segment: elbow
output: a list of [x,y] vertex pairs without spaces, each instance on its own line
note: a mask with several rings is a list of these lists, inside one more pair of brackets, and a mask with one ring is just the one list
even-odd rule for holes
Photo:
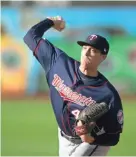
[[104,136],[101,135],[101,137],[99,137],[93,142],[96,143],[97,145],[106,146],[114,146],[118,144],[120,137],[120,135],[118,134],[114,135],[104,135],[106,136],[102,135]]
[[31,38],[28,32],[23,38],[24,43],[27,45],[30,50],[32,50],[31,42]]
[[117,135],[116,138],[114,138],[111,142],[110,146],[115,146],[119,143],[120,137],[120,135]]
[[27,44],[29,43],[30,39],[31,39],[30,34],[28,31],[27,33],[23,38],[24,43]]
[[23,38],[24,43],[28,42],[27,41],[27,33]]
[[119,140],[115,140],[111,142],[110,146],[116,146],[118,144]]
[[31,31],[28,31],[27,33],[23,38],[24,43],[28,46],[30,50],[34,51],[36,46],[36,40],[33,39],[33,36]]

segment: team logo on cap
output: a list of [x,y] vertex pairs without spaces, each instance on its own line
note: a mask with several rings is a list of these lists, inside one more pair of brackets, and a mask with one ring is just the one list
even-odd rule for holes
[[89,40],[93,40],[97,38],[97,35],[90,35],[89,38]]

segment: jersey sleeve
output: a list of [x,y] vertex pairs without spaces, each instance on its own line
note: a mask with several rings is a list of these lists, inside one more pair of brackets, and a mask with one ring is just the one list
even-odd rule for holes
[[56,61],[57,59],[60,55],[61,54],[64,52],[62,51],[56,47],[46,39],[47,40],[41,39],[34,52],[35,53],[33,53],[36,58],[40,63],[44,69],[46,73],[49,71]]
[[44,69],[46,73],[47,74],[51,67],[56,61],[59,56],[59,55],[63,53],[63,51],[62,51],[56,47],[50,42],[46,39],[43,39],[42,37],[45,31],[46,31],[53,26],[53,21],[49,19],[46,19],[41,22],[33,26],[27,33],[24,37],[24,41],[29,48],[33,53],[33,54],[40,63]]
[[107,129],[109,133],[109,134],[113,135],[111,134],[117,134],[122,132],[123,128],[124,120],[124,116],[123,112],[122,103],[120,98],[117,92],[116,94],[114,94],[112,101],[110,104],[110,109],[108,115],[109,113],[109,123],[108,121],[109,125],[108,124]]

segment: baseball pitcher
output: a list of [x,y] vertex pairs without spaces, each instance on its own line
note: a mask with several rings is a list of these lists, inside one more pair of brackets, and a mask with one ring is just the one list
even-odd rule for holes
[[44,20],[33,26],[27,33],[24,38],[24,41],[33,53],[33,54],[44,69],[46,78],[49,86],[50,92],[50,96],[53,109],[58,125],[59,149],[59,156],[103,156],[107,154],[110,147],[116,145],[119,141],[120,137],[120,133],[122,133],[123,125],[123,112],[121,100],[119,94],[110,82],[98,71],[98,67],[106,58],[109,51],[109,44],[107,40],[103,37],[97,34],[93,34],[88,36],[85,41],[80,41],[76,42],[82,47],[81,54],[81,60],[80,62],[68,56],[67,54],[47,40],[42,38],[43,35],[48,29],[53,28],[60,32],[65,29],[65,22],[61,16],[57,16],[55,17],[48,17]]

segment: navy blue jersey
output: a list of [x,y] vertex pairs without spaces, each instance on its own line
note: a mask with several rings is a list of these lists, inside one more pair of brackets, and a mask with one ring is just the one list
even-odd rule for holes
[[66,134],[70,136],[75,136],[74,131],[75,119],[79,112],[84,109],[84,108],[97,102],[97,103],[104,102],[108,104],[110,109],[108,113],[105,114],[102,118],[97,121],[97,127],[93,131],[92,135],[97,139],[96,142],[101,143],[103,140],[102,136],[106,140],[105,134],[108,138],[114,135],[118,135],[122,132],[123,122],[123,113],[121,101],[118,93],[108,80],[99,72],[98,77],[92,77],[84,75],[79,69],[80,63],[69,56],[61,50],[48,41],[43,39],[42,37],[44,33],[48,29],[53,26],[53,22],[49,19],[45,19],[45,20],[39,23],[32,27],[24,37],[24,41],[33,52],[34,55],[42,66],[45,71],[46,78],[49,86],[52,106],[55,114],[56,119],[61,130]]

